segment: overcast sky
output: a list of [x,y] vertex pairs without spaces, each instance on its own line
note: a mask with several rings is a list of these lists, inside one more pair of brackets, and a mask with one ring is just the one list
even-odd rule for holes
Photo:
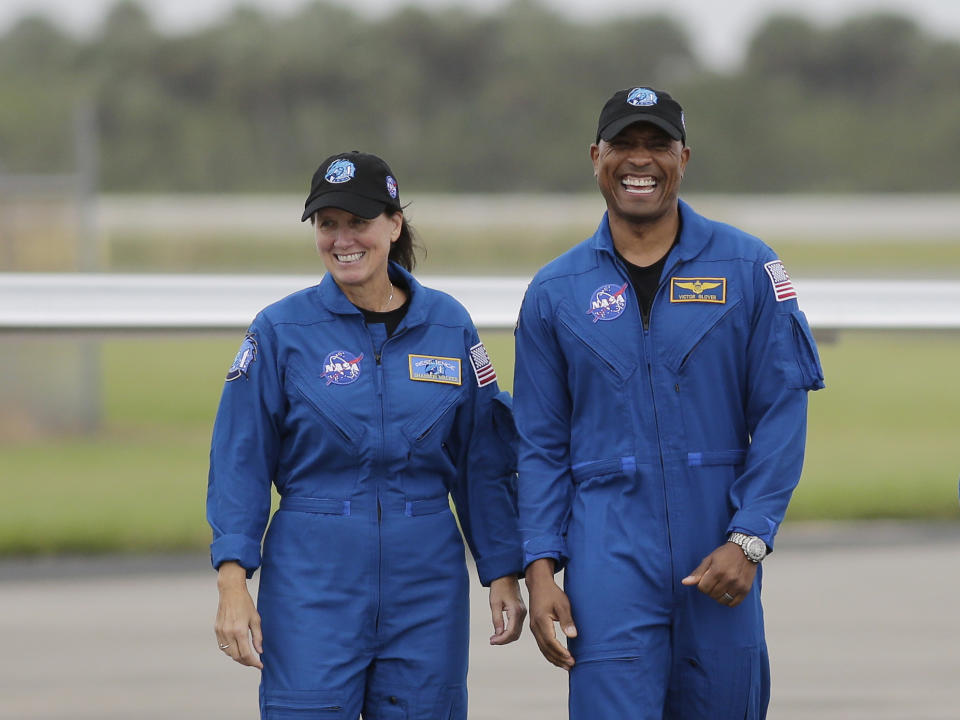
[[[668,4],[660,0],[539,0],[573,17],[582,18],[630,14],[642,15],[662,11],[669,5],[669,13],[682,21],[693,39],[697,51],[705,61],[719,68],[732,66],[740,59],[746,40],[754,28],[769,14],[776,11],[790,11],[824,23],[832,23],[849,15],[871,10],[891,10],[913,17],[931,32],[960,40],[960,0],[673,0]],[[54,17],[62,26],[81,32],[87,32],[96,27],[114,0],[0,0],[0,32],[4,31],[18,18],[27,13],[41,13]],[[236,4],[238,0],[140,0],[163,30],[180,31],[216,20]],[[405,4],[435,7],[467,4],[479,12],[504,5],[506,0],[412,0],[336,0],[361,12],[383,14]],[[286,13],[307,0],[244,0],[246,4]]]

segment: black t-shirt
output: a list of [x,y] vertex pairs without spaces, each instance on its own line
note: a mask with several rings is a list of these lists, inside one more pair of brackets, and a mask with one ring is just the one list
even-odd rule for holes
[[659,260],[652,265],[643,267],[631,263],[615,250],[617,258],[621,261],[628,272],[632,286],[636,295],[644,328],[648,328],[652,303],[658,289],[661,276],[670,250],[678,242],[682,226],[682,222],[679,226],[674,241],[670,248]]
[[387,337],[390,337],[405,316],[409,308],[411,297],[409,289],[398,283],[394,283],[395,286],[405,291],[407,295],[405,302],[396,309],[384,312],[373,311],[358,307],[364,317],[366,324],[383,323],[385,327]]

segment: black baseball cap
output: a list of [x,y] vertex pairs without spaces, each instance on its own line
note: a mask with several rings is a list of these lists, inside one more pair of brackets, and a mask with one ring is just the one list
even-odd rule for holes
[[310,191],[306,200],[302,221],[308,220],[317,210],[327,207],[340,208],[360,217],[371,219],[388,210],[401,210],[397,181],[387,163],[376,155],[352,151],[330,156],[322,162],[312,178]]
[[600,114],[596,142],[602,139],[609,141],[626,127],[637,122],[648,122],[662,129],[672,138],[686,144],[685,122],[682,108],[668,93],[644,87],[636,87],[616,92],[605,104]]

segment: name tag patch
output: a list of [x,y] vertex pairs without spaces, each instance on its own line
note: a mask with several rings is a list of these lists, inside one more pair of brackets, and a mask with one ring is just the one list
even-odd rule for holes
[[461,359],[455,358],[414,354],[408,355],[410,380],[460,385],[462,381],[461,370]]
[[724,304],[726,300],[726,278],[708,277],[687,278],[673,277],[671,281],[670,303],[696,302]]

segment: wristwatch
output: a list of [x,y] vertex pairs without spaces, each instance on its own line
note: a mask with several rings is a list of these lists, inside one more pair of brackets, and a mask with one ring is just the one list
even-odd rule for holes
[[739,545],[743,551],[747,559],[754,563],[758,563],[764,559],[767,554],[767,547],[765,542],[760,538],[756,536],[751,536],[737,532],[733,532],[728,536],[728,541]]

